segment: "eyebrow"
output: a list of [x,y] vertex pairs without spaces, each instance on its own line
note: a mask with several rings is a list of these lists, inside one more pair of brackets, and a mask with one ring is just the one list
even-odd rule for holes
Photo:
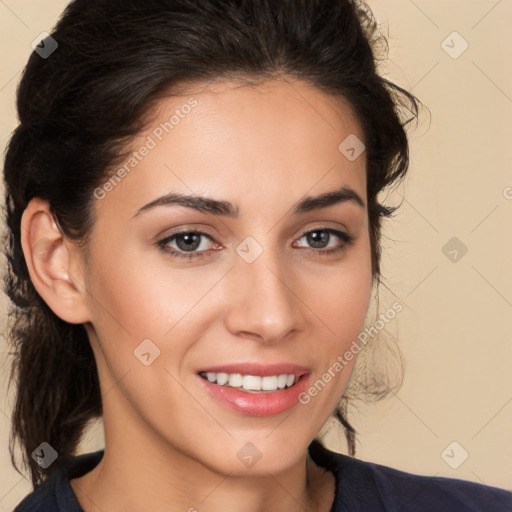
[[[139,208],[132,218],[137,216],[142,213],[158,206],[169,206],[176,205],[194,209],[201,212],[232,218],[239,218],[239,207],[230,202],[194,195],[186,195],[173,192],[160,197]],[[296,215],[319,209],[326,208],[341,203],[352,202],[365,209],[365,203],[356,191],[346,186],[343,186],[338,189],[324,193],[316,197],[308,196],[301,200],[293,206],[292,214]]]

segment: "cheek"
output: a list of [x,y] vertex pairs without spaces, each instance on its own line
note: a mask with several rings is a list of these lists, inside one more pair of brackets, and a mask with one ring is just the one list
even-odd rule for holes
[[307,302],[329,329],[329,333],[339,344],[358,335],[363,326],[370,302],[372,288],[371,259],[369,243],[361,243],[355,250],[347,254],[347,258],[331,268],[322,270],[321,274],[310,274],[307,278],[307,291],[305,295]]
[[103,250],[95,256],[99,263],[93,271],[92,281],[89,285],[96,305],[95,310],[99,318],[103,318],[112,330],[122,331],[122,337],[130,336],[134,340],[148,338],[162,338],[179,320],[185,316],[200,296],[200,288],[185,281],[178,273],[162,272],[163,269],[145,261],[134,252],[121,251],[122,258],[110,256],[116,251]]
[[[105,246],[98,249],[93,261],[102,262],[91,269],[89,286],[96,342],[101,346],[103,355],[113,377],[118,381],[128,370],[134,382],[144,382],[144,390],[153,389],[155,397],[163,380],[172,387],[173,383],[166,373],[157,369],[170,368],[179,373],[182,366],[188,366],[190,348],[201,339],[216,316],[216,302],[211,291],[218,280],[217,273],[170,269],[169,263],[145,260],[137,251],[117,250],[120,256],[112,257],[115,251]],[[150,368],[145,366],[141,355],[150,352]],[[146,371],[152,368],[157,371]]]
[[358,246],[346,260],[342,262],[336,270],[331,269],[320,282],[319,276],[312,277],[309,285],[308,302],[318,314],[318,327],[326,333],[323,337],[323,349],[324,355],[321,366],[323,371],[330,371],[336,383],[333,390],[334,394],[340,393],[348,382],[355,365],[359,349],[359,336],[363,330],[371,298],[372,287],[371,260],[369,241]]
[[104,319],[106,323],[111,329],[124,332],[123,337],[130,336],[134,340],[141,337],[150,337],[156,335],[163,326],[158,326],[158,319],[162,318],[159,312],[159,301],[158,293],[155,293],[151,280],[146,279],[143,272],[134,272],[126,265],[121,264],[116,267],[104,266],[98,270],[94,287],[95,298],[101,307],[95,309],[99,317]]

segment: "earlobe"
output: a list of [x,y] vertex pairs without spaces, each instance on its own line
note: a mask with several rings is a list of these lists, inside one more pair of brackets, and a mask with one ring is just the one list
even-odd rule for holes
[[[90,321],[86,298],[86,292],[80,283],[83,283],[81,265],[77,265],[77,256],[76,249],[65,237],[57,225],[50,208],[48,201],[39,198],[35,198],[30,201],[22,216],[21,225],[21,244],[32,282],[38,293],[53,311],[61,319],[70,323],[84,323]],[[69,268],[73,268],[72,274]]]

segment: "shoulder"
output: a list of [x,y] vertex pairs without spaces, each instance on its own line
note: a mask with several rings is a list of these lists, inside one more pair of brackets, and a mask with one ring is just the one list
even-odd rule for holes
[[310,447],[310,453],[314,461],[335,473],[337,483],[334,512],[353,511],[363,511],[376,512],[380,511],[437,512],[512,512],[512,491],[464,480],[446,477],[417,475],[378,464],[357,459],[325,449],[320,443],[314,442]]
[[59,508],[56,508],[55,497],[53,496],[51,487],[49,484],[50,480],[47,480],[39,485],[18,504],[14,510],[14,512],[57,512]]
[[83,475],[90,471],[98,464],[104,453],[101,449],[100,451],[69,457],[63,461],[61,465],[57,468],[41,483],[17,505],[13,512],[83,512],[73,492],[70,484],[70,480]]
[[355,459],[341,461],[345,476],[350,472],[354,477],[358,476],[360,481],[366,483],[351,487],[357,490],[352,496],[360,502],[364,499],[364,494],[370,491],[375,497],[373,502],[384,505],[380,510],[406,510],[410,512],[439,512],[448,510],[452,512],[512,512],[512,492],[478,483],[448,477],[416,475],[385,466]]

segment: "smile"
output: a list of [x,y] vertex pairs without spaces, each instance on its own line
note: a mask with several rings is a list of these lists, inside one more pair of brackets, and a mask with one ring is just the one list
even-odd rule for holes
[[195,370],[200,386],[214,402],[239,414],[251,416],[269,416],[279,414],[300,405],[298,398],[308,385],[312,374],[310,368],[291,363],[272,363],[241,362],[204,367]]
[[298,378],[293,374],[284,374],[263,376],[253,375],[245,375],[238,373],[212,372],[201,372],[200,376],[212,383],[222,386],[227,386],[237,388],[241,391],[251,392],[272,391],[282,390],[291,387],[297,382]]

